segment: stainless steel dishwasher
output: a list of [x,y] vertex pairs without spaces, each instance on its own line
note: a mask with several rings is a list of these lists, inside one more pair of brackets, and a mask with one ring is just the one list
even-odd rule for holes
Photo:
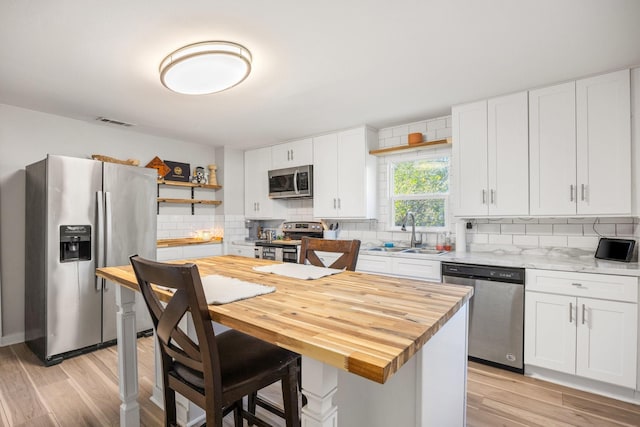
[[523,357],[524,313],[524,291],[525,269],[443,262],[441,269],[443,282],[448,284],[474,286],[474,294],[469,305],[469,330],[468,351],[470,359],[520,372],[524,370]]

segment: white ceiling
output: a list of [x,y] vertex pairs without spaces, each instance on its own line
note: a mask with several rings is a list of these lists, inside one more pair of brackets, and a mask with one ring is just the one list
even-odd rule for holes
[[[449,114],[451,105],[640,64],[640,0],[339,0],[309,1],[293,0],[181,1],[173,0],[0,0],[0,102],[90,121],[99,116],[136,124],[136,131],[201,143],[248,148],[364,124],[380,128]],[[172,93],[160,85],[157,66],[169,52],[186,44],[208,40],[230,40],[249,47],[254,57],[252,74],[241,85],[217,94],[195,97]]]

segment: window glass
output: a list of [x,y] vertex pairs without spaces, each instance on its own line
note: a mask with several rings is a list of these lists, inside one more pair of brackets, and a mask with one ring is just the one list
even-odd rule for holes
[[439,156],[391,162],[390,167],[391,211],[391,227],[401,227],[408,212],[413,212],[416,220],[416,226],[424,230],[433,229],[443,229],[447,227],[449,186],[449,172],[450,162],[448,157]]

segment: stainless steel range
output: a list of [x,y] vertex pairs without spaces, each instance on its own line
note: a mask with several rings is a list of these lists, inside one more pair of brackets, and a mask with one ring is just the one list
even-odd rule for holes
[[282,228],[284,239],[280,240],[270,240],[256,241],[255,246],[255,258],[259,258],[286,262],[297,263],[299,249],[302,237],[311,237],[322,238],[323,234],[323,225],[319,222],[297,222],[289,221],[283,223]]

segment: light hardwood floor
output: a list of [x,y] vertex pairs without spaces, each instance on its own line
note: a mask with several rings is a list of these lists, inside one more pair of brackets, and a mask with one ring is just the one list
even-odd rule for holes
[[[117,356],[115,346],[67,360],[56,366],[45,368],[24,344],[0,348],[0,427],[23,426],[117,426],[119,422],[119,402],[117,376]],[[467,425],[475,427],[518,426],[640,426],[640,406],[630,404],[533,379],[517,374],[470,362],[468,374],[468,388]],[[163,422],[163,412],[149,401],[153,380],[153,338],[141,338],[139,342],[139,366],[141,421],[142,426],[160,426]],[[279,390],[272,388],[269,393],[277,396]],[[226,425],[232,426],[232,418],[227,416]]]

